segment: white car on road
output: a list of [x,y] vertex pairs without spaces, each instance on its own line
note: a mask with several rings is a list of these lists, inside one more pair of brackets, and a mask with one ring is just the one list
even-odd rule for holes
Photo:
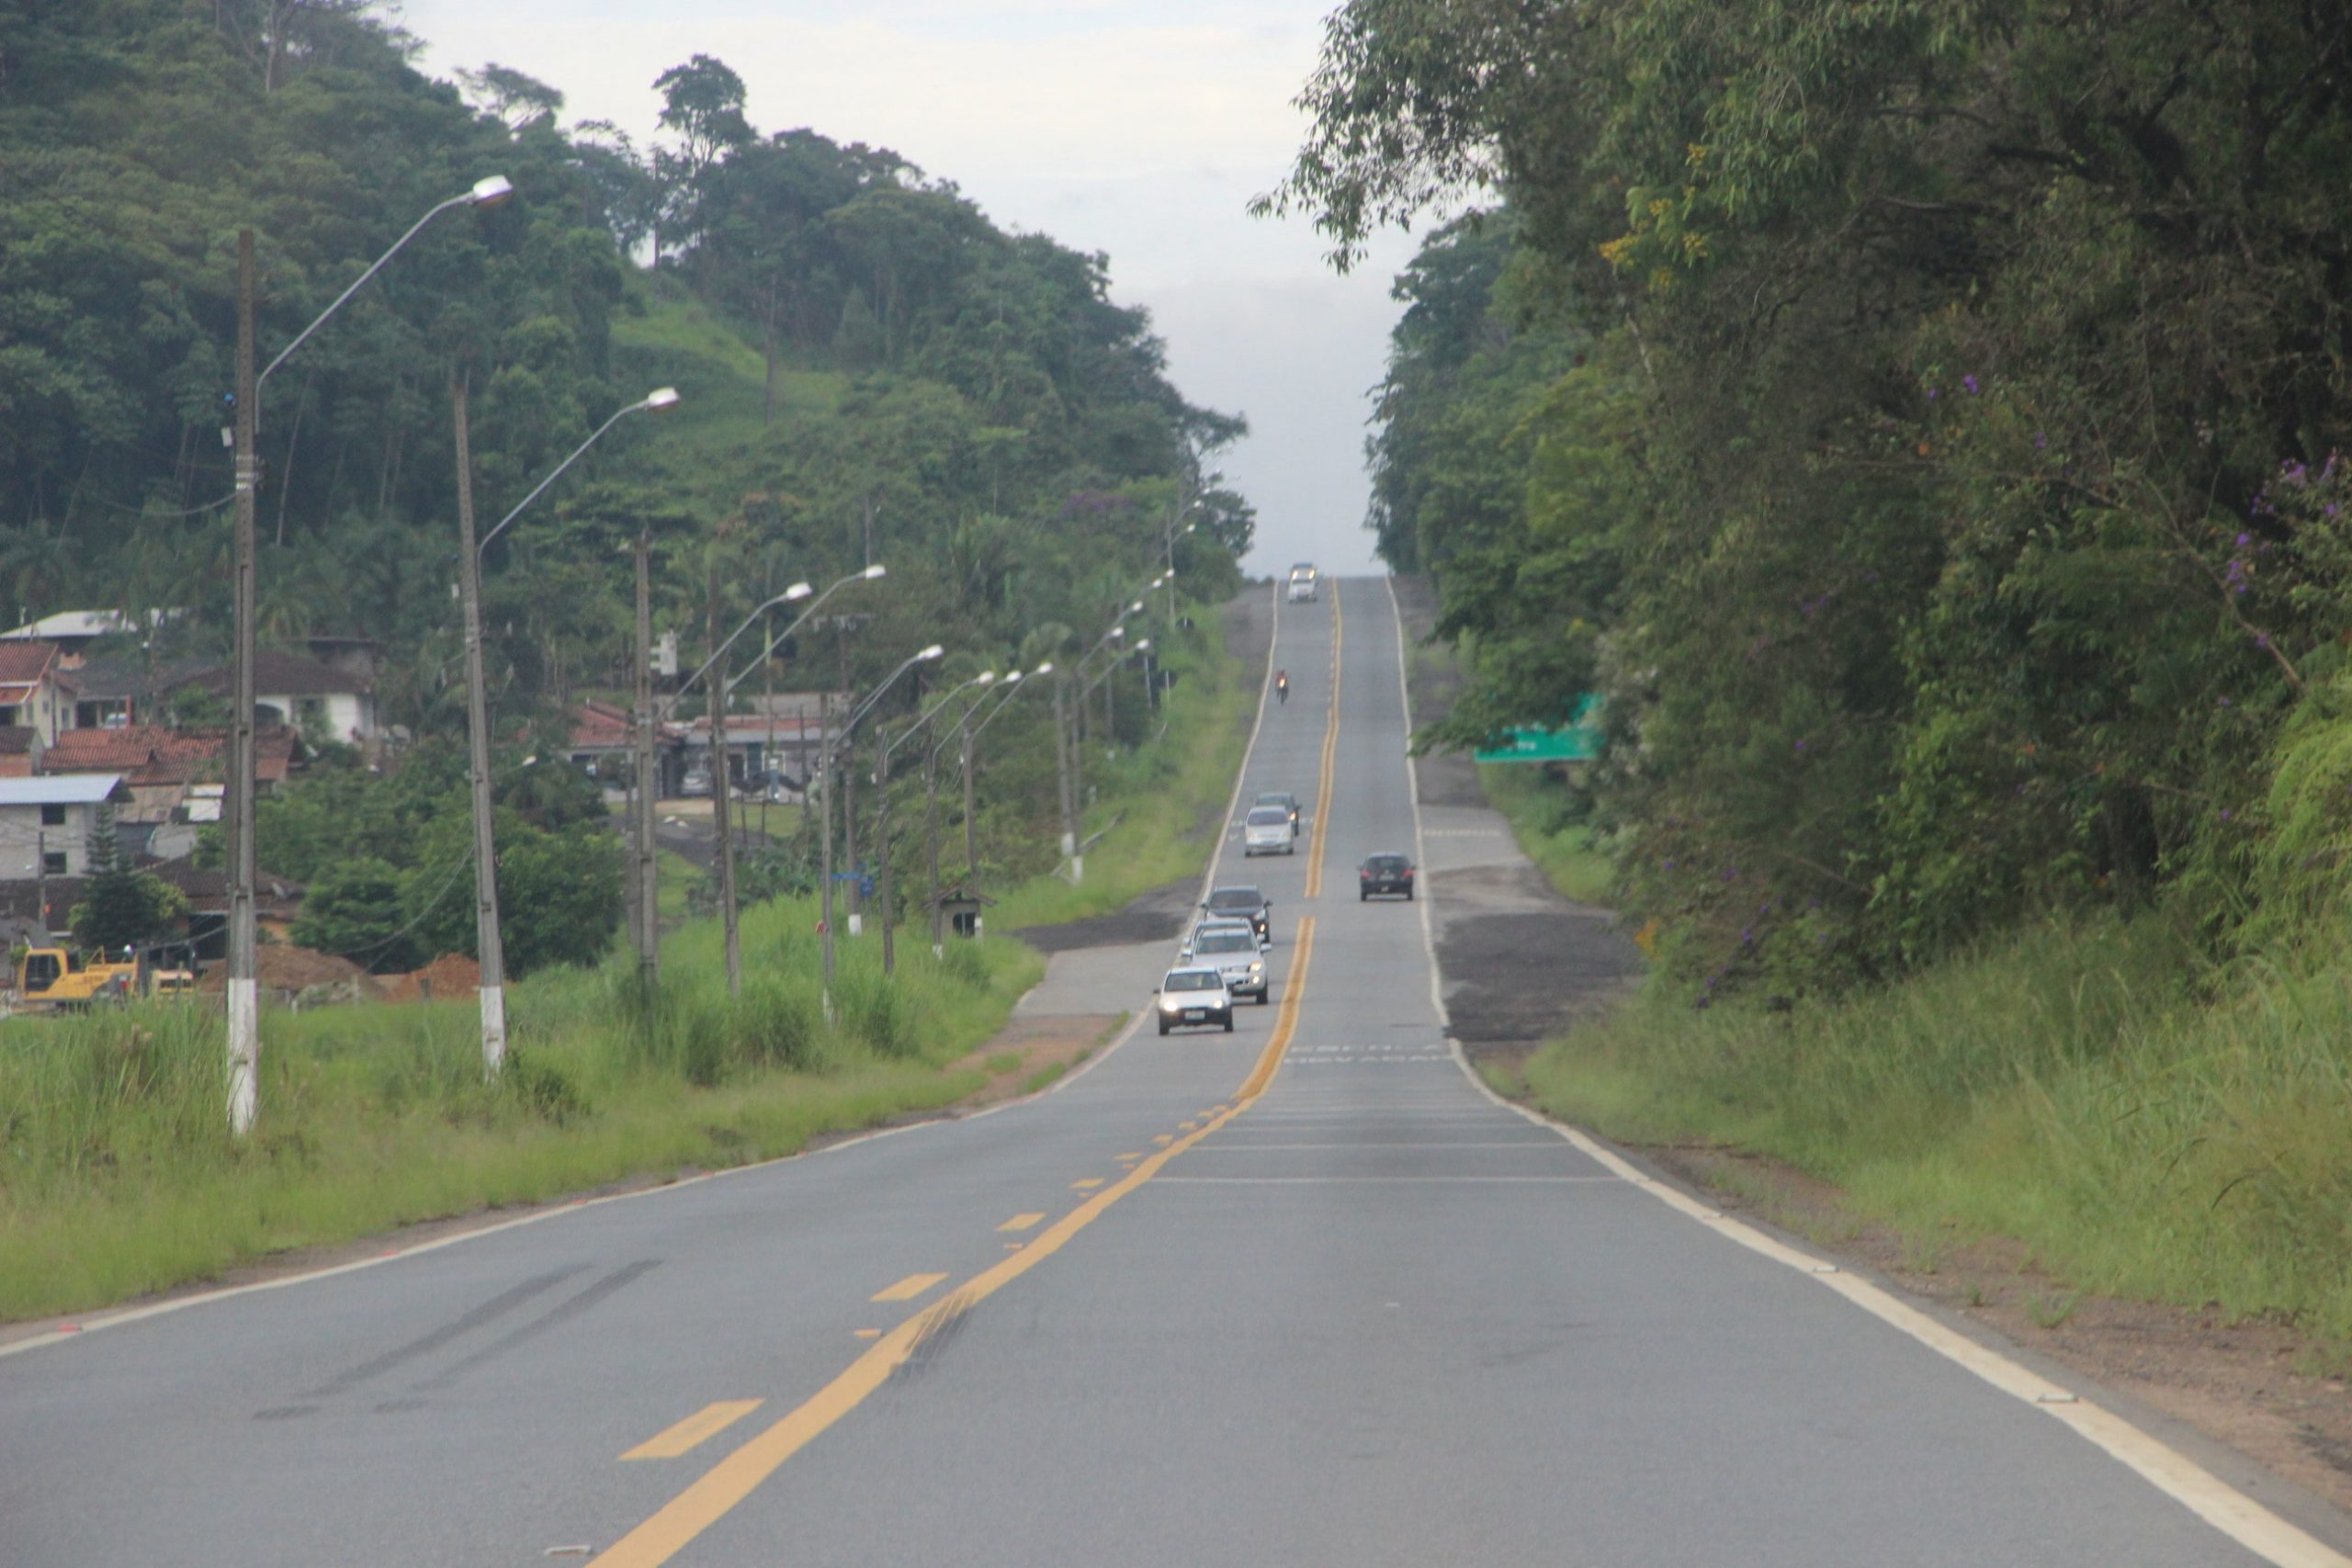
[[1296,832],[1290,811],[1280,805],[1252,807],[1244,819],[1245,858],[1261,853],[1295,854]]

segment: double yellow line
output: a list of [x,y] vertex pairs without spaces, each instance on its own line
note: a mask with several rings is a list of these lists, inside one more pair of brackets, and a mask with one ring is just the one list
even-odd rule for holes
[[1303,896],[1308,898],[1320,897],[1328,829],[1336,767],[1336,749],[1340,726],[1343,625],[1340,594],[1336,587],[1331,598],[1333,636],[1326,735],[1321,752],[1319,787],[1310,846],[1310,858]]
[[1301,919],[1284,998],[1267,1044],[1229,1108],[1145,1160],[1117,1182],[1097,1192],[1023,1247],[975,1277],[884,1336],[815,1395],[738,1448],[593,1562],[589,1568],[659,1568],[730,1511],[798,1451],[855,1408],[941,1330],[1056,1252],[1115,1203],[1154,1178],[1169,1162],[1225,1126],[1249,1108],[1268,1088],[1295,1034],[1313,947],[1314,919]]

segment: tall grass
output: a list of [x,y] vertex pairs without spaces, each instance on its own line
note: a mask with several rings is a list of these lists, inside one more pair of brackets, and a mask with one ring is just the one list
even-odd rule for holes
[[648,1009],[629,964],[536,976],[512,988],[513,1055],[497,1083],[482,1077],[476,1008],[464,1001],[265,1012],[262,1123],[243,1145],[226,1134],[222,1031],[218,1014],[189,1003],[154,1005],[0,1026],[0,1317],[77,1310],[198,1279],[286,1248],[341,1241],[413,1221],[538,1200],[639,1174],[790,1154],[816,1136],[946,1104],[980,1086],[984,1073],[941,1069],[984,1043],[1042,970],[1037,955],[1013,942],[960,943],[941,962],[920,943],[902,950],[895,980],[884,982],[876,941],[840,944],[835,1022],[825,1020],[811,906],[795,900],[744,912],[744,995],[728,997],[716,927],[691,926],[664,943],[661,1007]]
[[1487,763],[1476,766],[1487,799],[1510,822],[1518,844],[1560,894],[1582,903],[1598,904],[1608,900],[1615,874],[1613,860],[1577,813],[1577,804],[1566,786],[1548,778],[1542,767],[1524,763]]
[[1714,1138],[1770,1154],[1839,1183],[1862,1209],[1925,1237],[1960,1233],[2014,1236],[2074,1287],[2293,1321],[2352,1358],[2352,963],[2290,974],[2259,964],[2209,970],[2186,935],[2152,916],[2133,922],[2056,923],[1893,987],[1803,1011],[1690,1010],[1656,995],[1553,1043],[1528,1064],[1529,1087],[1545,1108],[1632,1139]]

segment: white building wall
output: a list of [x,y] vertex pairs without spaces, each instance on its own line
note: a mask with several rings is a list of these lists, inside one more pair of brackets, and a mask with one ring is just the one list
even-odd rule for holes
[[63,807],[64,825],[43,825],[41,807],[35,805],[0,807],[0,880],[31,880],[40,874],[40,858],[42,852],[65,853],[65,870],[49,874],[80,876],[87,873],[89,841],[96,828],[96,806],[77,804]]

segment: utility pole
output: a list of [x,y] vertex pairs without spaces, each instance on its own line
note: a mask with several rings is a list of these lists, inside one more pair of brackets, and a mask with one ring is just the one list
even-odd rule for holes
[[877,730],[877,837],[880,865],[879,894],[884,976],[893,975],[895,968],[895,911],[890,831],[890,797],[888,788],[889,746],[884,743]]
[[501,1069],[505,1051],[503,953],[498,909],[486,682],[480,604],[481,577],[471,484],[467,377],[461,372],[452,378],[460,534],[459,565],[468,683],[469,760],[477,894],[477,941],[480,969],[479,990],[483,1062],[486,1076],[495,1077]]
[[36,895],[35,918],[39,927],[38,940],[34,945],[47,946],[50,933],[46,881],[46,830],[37,829],[37,843],[35,865]]
[[257,283],[254,236],[247,228],[238,237],[238,331],[235,376],[232,687],[230,755],[227,784],[228,953],[227,988],[229,1115],[233,1136],[249,1135],[257,1113],[259,1040],[254,892],[256,874],[254,794],[255,621],[258,382],[255,346]]
[[1071,879],[1073,886],[1082,881],[1082,857],[1079,845],[1074,773],[1076,747],[1069,732],[1065,680],[1058,672],[1056,678],[1054,712],[1058,780],[1063,820],[1061,841],[1062,853],[1071,865]]
[[[714,816],[727,978],[730,997],[740,997],[741,975],[739,916],[736,900],[734,853],[730,811],[731,748],[728,738],[726,681],[722,660],[713,659],[707,679],[707,705],[710,713]],[[719,646],[718,601],[719,570],[714,560],[709,570],[707,607],[707,636],[714,649]]]
[[658,869],[655,835],[656,806],[659,785],[656,749],[657,722],[652,697],[650,591],[650,532],[641,530],[635,546],[636,678],[636,779],[634,850],[637,863],[639,921],[638,934],[639,982],[644,1002],[650,1007],[658,986],[659,945]]
[[974,738],[968,712],[963,724],[961,751],[965,842],[967,883],[977,886],[977,870],[974,768]]
[[925,769],[926,831],[928,869],[928,904],[933,949],[935,961],[944,958],[944,939],[940,882],[941,864],[937,780],[938,746],[927,746]]
[[820,808],[821,814],[820,928],[824,1010],[828,1023],[832,1020],[831,987],[835,971],[833,920],[834,909],[834,851],[832,798],[834,794],[832,749],[835,732],[831,701],[824,703],[824,726],[817,776],[811,780],[812,793],[821,790]]

